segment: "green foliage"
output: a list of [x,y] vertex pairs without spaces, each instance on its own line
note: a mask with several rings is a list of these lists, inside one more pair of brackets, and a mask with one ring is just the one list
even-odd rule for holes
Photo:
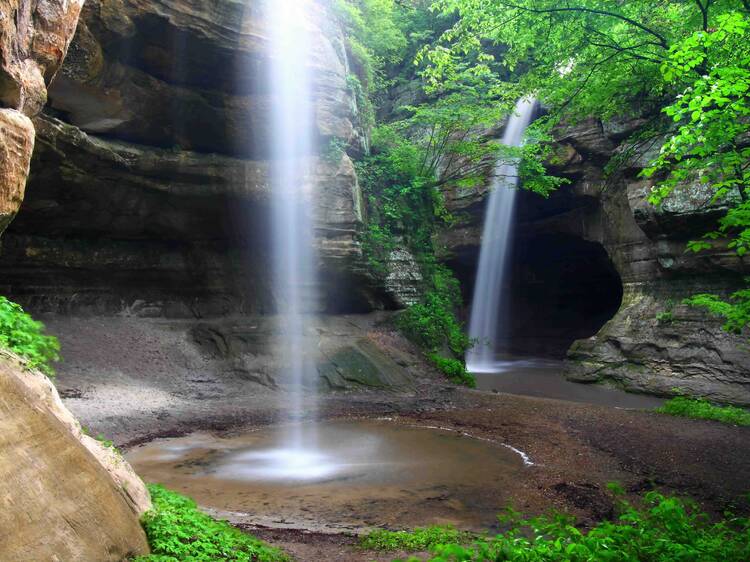
[[38,369],[50,377],[54,377],[54,370],[50,364],[60,360],[59,352],[60,346],[56,337],[44,335],[44,325],[40,322],[36,321],[17,304],[10,301],[4,297],[0,296],[0,346],[13,352],[25,359],[29,368]]
[[246,562],[250,561],[271,562],[289,560],[288,556],[276,549],[222,521],[218,521],[199,511],[194,501],[169,490],[159,485],[148,485],[154,507],[143,516],[142,523],[151,547],[152,555],[137,558],[135,562],[212,562],[223,561]]
[[447,268],[434,264],[431,283],[432,288],[425,294],[423,301],[410,307],[399,315],[397,319],[397,325],[411,340],[430,352],[438,352],[446,346],[456,357],[462,357],[471,346],[471,342],[454,314],[454,310],[459,307],[462,301],[458,282]]
[[704,399],[698,398],[690,398],[682,396],[678,396],[669,400],[661,407],[656,410],[657,412],[670,415],[690,418],[712,420],[734,425],[746,426],[750,426],[750,412],[741,408],[729,406],[717,406]]
[[[548,109],[548,125],[562,121],[570,123],[591,116],[605,119],[638,115],[650,118],[647,124],[628,141],[631,146],[643,145],[645,139],[662,148],[643,173],[657,182],[649,201],[659,205],[677,189],[709,188],[713,201],[729,208],[716,229],[688,245],[689,251],[702,251],[727,242],[742,257],[750,248],[750,5],[746,0],[703,1],[623,2],[612,0],[583,0],[562,4],[554,0],[498,0],[494,2],[438,0],[433,9],[457,18],[438,43],[424,47],[418,58],[427,64],[423,75],[435,92],[468,75],[483,76],[490,91],[538,96]],[[728,301],[700,294],[695,302],[728,318],[727,328],[733,331],[746,324],[747,299],[740,294]],[[543,193],[556,186],[552,183],[527,182]],[[529,158],[527,165],[540,174],[541,158]],[[613,160],[630,157],[627,150]]]
[[465,363],[461,360],[444,357],[436,353],[429,353],[428,357],[435,367],[448,377],[452,382],[474,388],[476,387],[476,380],[474,376],[467,371]]
[[470,533],[461,531],[449,526],[433,526],[424,528],[418,528],[411,531],[401,531],[375,530],[360,538],[360,547],[369,550],[392,551],[400,550],[407,551],[419,551],[431,549],[443,544],[465,544],[471,541],[475,536]]
[[346,151],[347,144],[344,140],[337,137],[332,137],[327,145],[324,149],[321,156],[322,156],[323,160],[332,165],[336,165],[340,163]]
[[674,320],[674,314],[670,309],[665,311],[661,311],[656,314],[656,319],[659,324],[671,324]]
[[750,325],[750,289],[744,289],[734,293],[728,301],[723,299],[716,295],[708,294],[699,294],[685,300],[685,304],[706,309],[711,313],[717,316],[723,317],[726,321],[723,328],[727,331],[740,334],[746,326]]
[[[532,562],[588,562],[592,561],[635,562],[643,561],[656,562],[696,561],[707,562],[740,562],[750,559],[750,520],[731,517],[714,524],[695,505],[680,499],[651,492],[645,495],[645,506],[639,509],[622,501],[620,516],[614,521],[603,521],[585,534],[575,527],[572,517],[558,514],[526,520],[519,519],[517,514],[512,512],[500,522],[511,527],[509,531],[492,538],[478,538],[470,545],[455,542],[451,544],[439,543],[428,547],[434,556],[429,559],[434,562],[503,561]],[[399,537],[395,544],[408,544],[407,540]]]

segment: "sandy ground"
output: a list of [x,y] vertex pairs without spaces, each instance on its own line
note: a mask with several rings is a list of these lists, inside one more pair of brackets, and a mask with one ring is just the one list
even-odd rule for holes
[[[577,515],[585,526],[612,515],[613,501],[605,485],[617,480],[635,501],[643,491],[653,489],[695,497],[709,512],[718,513],[733,504],[746,513],[749,505],[737,501],[750,490],[750,428],[738,428],[710,422],[673,418],[649,412],[457,388],[443,383],[427,368],[419,367],[414,350],[386,330],[370,330],[368,336],[388,353],[397,354],[402,365],[406,356],[417,381],[413,392],[355,391],[328,394],[320,400],[320,418],[389,417],[401,422],[449,428],[472,436],[506,443],[528,454],[534,463],[506,494],[516,509],[531,515],[558,508]],[[267,388],[252,381],[200,370],[202,358],[189,349],[178,329],[172,341],[165,341],[163,326],[150,337],[140,327],[135,336],[129,321],[64,321],[48,323],[61,337],[68,361],[60,370],[58,385],[69,407],[94,434],[102,433],[126,449],[159,437],[185,435],[196,430],[226,432],[267,425],[283,418],[283,391]],[[331,535],[297,529],[260,529],[255,529],[264,538],[288,550],[300,560],[390,560],[394,556],[360,552],[349,535]]]

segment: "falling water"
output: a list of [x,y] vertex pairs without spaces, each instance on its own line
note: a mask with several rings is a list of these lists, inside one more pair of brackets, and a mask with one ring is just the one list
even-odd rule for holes
[[[485,219],[479,262],[470,320],[470,337],[477,341],[477,345],[467,354],[467,367],[470,372],[495,372],[496,350],[499,334],[499,324],[504,321],[504,311],[502,288],[511,240],[511,228],[513,220],[518,179],[516,162],[504,162],[497,164]],[[502,141],[504,145],[516,147],[521,145],[524,133],[531,121],[535,105],[534,100],[522,99],[518,103],[514,114],[510,117]]]
[[[272,109],[271,170],[272,204],[271,222],[273,281],[278,310],[280,362],[284,371],[278,374],[289,391],[283,395],[283,405],[291,420],[298,420],[314,411],[316,372],[307,338],[316,305],[315,290],[315,265],[311,211],[314,194],[311,180],[310,159],[313,149],[313,111],[310,55],[311,49],[309,26],[312,20],[310,0],[268,0],[266,5],[270,36],[271,64],[270,78]],[[300,424],[291,424],[281,437],[283,449],[267,453],[269,464],[298,465],[300,471],[314,458],[315,436]]]

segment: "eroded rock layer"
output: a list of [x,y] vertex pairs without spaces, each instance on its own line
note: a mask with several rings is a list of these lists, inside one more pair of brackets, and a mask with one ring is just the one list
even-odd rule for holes
[[[92,0],[87,2],[70,54],[49,91],[49,110],[35,121],[38,137],[23,209],[3,241],[2,290],[39,312],[128,313],[139,315],[204,316],[273,311],[275,307],[269,260],[268,220],[270,103],[267,78],[271,61],[262,4],[234,0],[175,2],[160,0]],[[309,202],[315,212],[324,309],[366,310],[375,305],[356,238],[362,219],[361,195],[351,159],[339,146],[358,152],[363,142],[358,131],[356,103],[347,83],[347,61],[340,30],[330,23],[321,5],[311,19],[311,63],[314,67],[315,134],[322,157],[312,153],[308,182],[317,186],[318,196]],[[365,287],[342,297],[344,285]]]
[[0,235],[14,217],[22,201],[34,142],[34,129],[29,119],[39,113],[47,100],[47,85],[53,77],[62,63],[74,34],[83,0],[0,0]]

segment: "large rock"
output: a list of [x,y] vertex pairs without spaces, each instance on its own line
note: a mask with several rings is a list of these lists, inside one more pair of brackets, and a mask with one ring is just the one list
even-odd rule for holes
[[26,370],[18,359],[6,352],[0,352],[0,493],[2,507],[0,514],[0,558],[5,561],[118,561],[148,553],[146,538],[138,519],[151,506],[148,494],[143,484],[130,467],[117,453],[81,433],[80,426],[62,404],[55,388],[42,373]]
[[28,119],[39,113],[47,100],[46,86],[53,77],[62,63],[75,30],[83,0],[0,0],[0,235],[14,217],[22,201],[34,140],[34,130]]
[[20,112],[9,109],[0,109],[0,235],[15,216],[22,202],[34,143],[34,129],[30,120]]
[[[268,80],[270,74],[271,52],[262,4],[236,0],[175,2],[162,0],[89,0],[70,55],[50,94],[51,106],[62,113],[69,122],[88,132],[154,146],[219,153],[261,159],[268,156],[270,120],[270,94]],[[341,32],[328,22],[322,5],[314,4],[315,10],[310,20],[311,36],[310,56],[313,69],[317,135],[324,139],[336,137],[347,143],[358,143],[357,133],[352,124],[355,106],[347,81],[347,67]]]

